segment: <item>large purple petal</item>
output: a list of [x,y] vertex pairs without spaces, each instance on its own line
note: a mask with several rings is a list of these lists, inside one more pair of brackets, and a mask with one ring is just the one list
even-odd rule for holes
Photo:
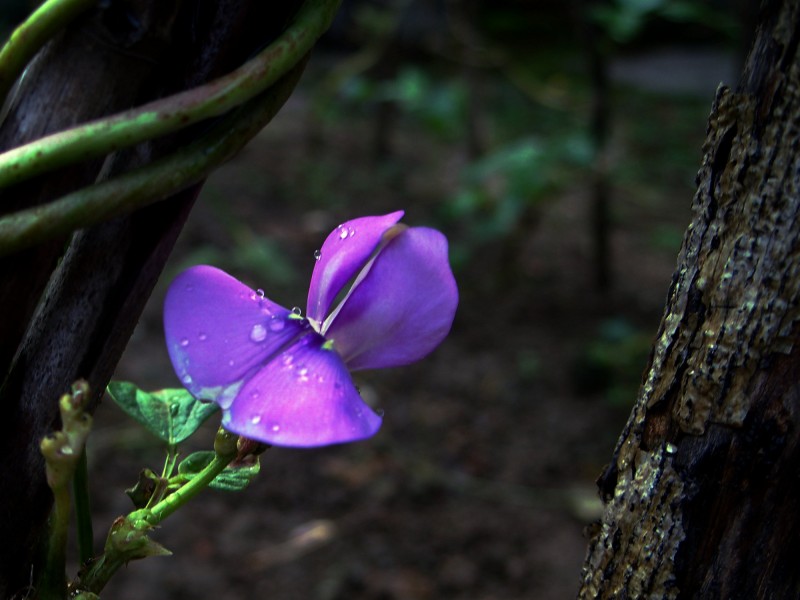
[[353,278],[362,268],[380,242],[384,232],[398,222],[403,216],[403,211],[398,211],[382,216],[364,217],[345,222],[332,231],[324,242],[312,274],[307,303],[307,316],[319,323],[323,322],[334,300],[345,284]]
[[398,366],[419,360],[430,352],[440,343],[450,330],[458,301],[458,291],[448,260],[447,238],[436,230],[420,227],[406,229],[393,238],[378,254],[360,277],[323,335],[329,339],[351,369],[365,369]]
[[313,332],[305,335],[279,354],[244,384],[229,409],[223,412],[223,427],[240,435],[274,445],[298,447],[313,447],[359,440],[372,436],[380,427],[381,419],[360,397],[342,360],[337,353],[324,345],[325,339]]
[[185,387],[198,398],[217,401],[223,408],[228,405],[246,377],[250,373],[308,327],[307,322],[294,316],[290,311],[272,302],[221,270],[207,266],[197,266],[184,271],[173,281],[166,295],[164,310],[164,323],[167,346],[174,369]]

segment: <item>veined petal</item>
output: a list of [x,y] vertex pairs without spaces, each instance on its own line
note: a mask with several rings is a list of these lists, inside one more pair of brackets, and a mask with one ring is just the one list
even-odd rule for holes
[[403,211],[397,211],[386,215],[364,217],[345,222],[332,231],[326,239],[322,247],[313,271],[308,296],[306,313],[309,318],[319,323],[323,322],[334,300],[345,284],[351,280],[363,267],[379,243],[384,232],[398,222],[403,216]]
[[174,368],[183,385],[197,398],[216,401],[224,408],[229,404],[247,376],[309,326],[306,321],[294,317],[290,311],[272,302],[221,270],[208,266],[197,266],[184,271],[173,281],[166,295],[164,310],[164,325],[168,351]]
[[297,447],[313,447],[359,440],[372,436],[380,427],[381,419],[360,397],[341,358],[336,352],[325,345],[325,340],[314,331],[303,336],[276,356],[245,383],[229,408],[223,414],[223,427],[246,437],[274,445]]
[[350,369],[368,369],[404,365],[420,359],[432,351],[444,338],[450,330],[458,301],[458,290],[449,265],[447,239],[439,232],[430,228],[414,227],[401,232],[388,243],[365,269],[324,334],[334,345]]

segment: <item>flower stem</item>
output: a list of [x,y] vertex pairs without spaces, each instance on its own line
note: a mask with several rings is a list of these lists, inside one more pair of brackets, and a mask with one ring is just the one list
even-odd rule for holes
[[220,428],[215,439],[215,456],[203,470],[177,490],[150,508],[139,509],[123,517],[119,517],[112,526],[107,539],[103,555],[93,562],[81,576],[73,589],[99,594],[117,570],[132,560],[151,556],[169,554],[167,550],[148,538],[148,532],[197,495],[213,481],[237,455],[237,436]]
[[22,23],[12,34],[0,51],[0,106],[5,99],[14,82],[37,51],[58,31],[75,17],[95,4],[98,0],[47,0]]
[[0,189],[40,173],[99,156],[151,139],[166,135],[208,118],[221,115],[261,94],[294,66],[300,58],[307,54],[320,35],[327,29],[339,4],[339,0],[307,0],[302,6],[293,24],[269,46],[243,65],[229,74],[206,84],[110,117],[98,120],[51,135],[0,154]]

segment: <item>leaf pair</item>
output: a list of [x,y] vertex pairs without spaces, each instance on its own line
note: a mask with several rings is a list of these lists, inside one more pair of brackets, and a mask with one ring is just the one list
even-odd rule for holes
[[[219,410],[218,405],[212,402],[203,402],[196,399],[185,389],[165,389],[149,392],[141,390],[134,383],[117,381],[109,383],[108,390],[109,395],[122,410],[145,427],[150,432],[170,446],[175,446],[188,438],[213,414]],[[208,485],[212,488],[227,491],[237,491],[245,488],[258,473],[260,466],[257,459],[249,462],[237,462],[227,467]],[[214,451],[199,451],[191,454],[178,464],[178,476],[186,480],[192,479],[211,463],[215,455]],[[151,477],[145,476],[145,479],[158,479],[154,472]]]

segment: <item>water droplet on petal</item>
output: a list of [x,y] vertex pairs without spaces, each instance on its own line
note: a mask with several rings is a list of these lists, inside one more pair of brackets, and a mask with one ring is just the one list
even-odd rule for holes
[[231,358],[228,362],[228,366],[233,367],[235,365],[235,361],[232,359]]
[[201,341],[205,341],[207,338],[207,334],[203,333],[200,333],[198,337],[199,340]]
[[308,369],[304,367],[300,369],[299,368],[297,375],[298,375],[297,380],[298,382],[303,383],[308,381]]
[[319,249],[314,251],[314,257],[316,261],[320,260],[321,256],[321,252]]
[[263,299],[265,297],[265,293],[264,290],[259,288],[259,289],[256,290],[256,293],[258,297]]
[[189,341],[187,338],[183,338],[182,340],[181,338],[180,345],[183,347],[185,347],[189,345]]
[[280,318],[273,316],[268,325],[270,331],[277,332],[282,330],[285,326],[284,320]]
[[276,424],[272,426],[272,431],[274,432],[278,432],[280,430],[280,426]]
[[256,415],[251,418],[251,422],[253,425],[257,425],[261,420],[262,417],[260,415]]
[[347,238],[348,236],[348,230],[345,228],[341,228],[341,230],[339,234],[339,238],[343,240]]
[[299,307],[296,306],[291,309],[292,314],[297,315],[295,316],[300,316],[302,315],[302,311],[300,307]]
[[189,374],[185,374],[182,379],[182,381],[185,385],[189,385],[193,382],[192,378]]
[[263,342],[267,335],[267,330],[264,326],[260,324],[253,325],[250,335],[250,339],[254,342]]
[[349,232],[349,237],[353,237],[355,233],[355,231],[354,229],[350,229]]

